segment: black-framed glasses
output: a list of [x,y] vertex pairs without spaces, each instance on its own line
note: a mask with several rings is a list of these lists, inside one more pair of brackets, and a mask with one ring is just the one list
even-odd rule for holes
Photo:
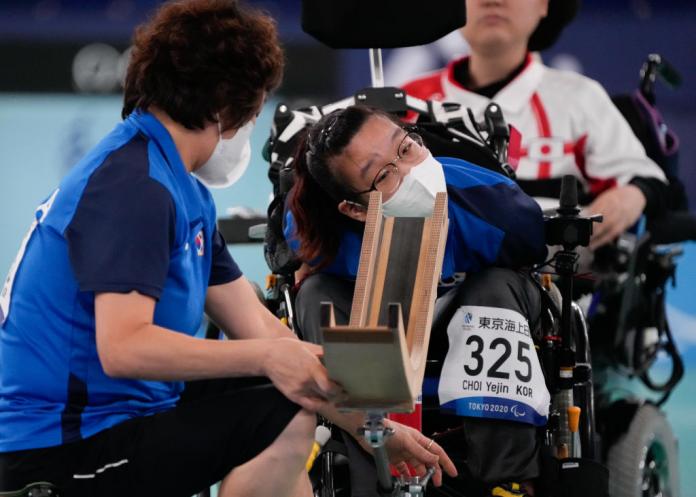
[[379,191],[383,194],[390,194],[397,190],[401,182],[401,178],[397,164],[398,160],[407,160],[416,159],[422,151],[423,143],[422,137],[418,134],[414,132],[408,132],[401,141],[397,149],[397,155],[395,159],[387,164],[378,171],[373,180],[369,189],[363,191],[355,192],[356,195],[360,195],[374,191]]

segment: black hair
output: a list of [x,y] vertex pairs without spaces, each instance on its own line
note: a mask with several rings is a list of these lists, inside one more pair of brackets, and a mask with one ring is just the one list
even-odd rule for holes
[[340,174],[332,165],[332,159],[343,153],[346,148],[368,119],[373,116],[380,116],[400,125],[396,119],[383,111],[365,106],[356,105],[334,111],[323,117],[309,129],[297,152],[294,163],[295,173],[295,183],[289,195],[289,207],[294,217],[296,226],[296,236],[300,243],[299,255],[304,261],[314,263],[316,270],[328,264],[335,258],[340,245],[342,234],[346,229],[358,231],[363,229],[363,224],[349,218],[339,212],[337,206],[342,200],[359,201],[359,195],[345,184]]
[[189,129],[203,129],[207,122],[221,121],[223,129],[239,128],[257,114],[265,95],[279,85],[282,77],[284,57],[278,38],[274,20],[262,12],[239,4],[238,0],[181,0],[163,3],[149,20],[137,28],[125,80],[123,114],[124,118],[136,110],[157,106],[178,123]]

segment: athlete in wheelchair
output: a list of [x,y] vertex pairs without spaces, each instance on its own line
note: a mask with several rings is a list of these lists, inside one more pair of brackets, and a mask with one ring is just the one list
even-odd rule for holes
[[[460,452],[458,459],[468,461],[459,468],[468,471],[470,481],[511,483],[515,479],[527,482],[538,475],[535,423],[543,422],[549,399],[538,362],[531,353],[534,346],[530,333],[540,321],[541,301],[532,281],[520,268],[543,262],[546,252],[543,230],[543,216],[537,204],[506,177],[457,159],[433,157],[418,134],[404,129],[386,114],[364,107],[356,106],[332,112],[313,126],[294,163],[296,181],[288,201],[290,213],[286,223],[286,233],[311,274],[302,283],[296,298],[296,320],[306,339],[318,341],[319,302],[333,301],[339,323],[348,315],[357,267],[362,226],[366,213],[366,195],[375,189],[383,194],[385,215],[427,217],[431,215],[435,192],[448,191],[450,226],[443,273],[451,282],[451,290],[444,298],[456,301],[457,315],[448,320],[449,350],[441,330],[433,335],[429,356],[443,363],[440,383],[440,401],[457,414],[469,413],[468,404],[457,402],[457,391],[465,375],[457,358],[469,335],[460,331],[465,328],[478,329],[481,315],[496,327],[499,321],[516,329],[484,335],[493,341],[480,347],[509,347],[512,342],[527,368],[519,373],[519,385],[488,381],[493,389],[524,389],[529,393],[528,405],[536,409],[525,414],[530,424],[473,419],[448,427],[458,429],[458,435],[450,437],[449,454],[466,445],[481,458],[475,461]],[[465,282],[457,282],[457,274],[468,273]],[[494,453],[485,448],[491,443],[500,449]],[[477,375],[484,365],[480,357]],[[494,372],[500,379],[508,373]],[[479,396],[487,396],[479,386]]]

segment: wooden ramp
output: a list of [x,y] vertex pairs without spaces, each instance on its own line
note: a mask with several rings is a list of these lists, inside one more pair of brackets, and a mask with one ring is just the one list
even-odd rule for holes
[[370,198],[349,325],[336,327],[332,303],[321,303],[321,320],[325,363],[331,378],[343,385],[349,396],[339,407],[350,409],[370,410],[377,409],[392,412],[411,412],[420,393],[428,348],[437,283],[440,275],[448,226],[446,193],[437,193],[433,215],[429,218],[405,218],[383,217],[380,192],[372,192]]

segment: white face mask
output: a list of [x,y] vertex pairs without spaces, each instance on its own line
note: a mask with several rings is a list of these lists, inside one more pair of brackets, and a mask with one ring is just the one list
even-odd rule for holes
[[433,213],[435,197],[438,192],[446,192],[446,185],[442,165],[429,154],[420,164],[413,167],[403,179],[399,188],[392,197],[383,203],[383,212],[385,216],[406,217],[430,217]]
[[238,129],[234,136],[228,139],[222,138],[220,121],[218,117],[219,140],[210,158],[199,168],[193,174],[209,188],[225,188],[236,182],[243,174],[248,166],[251,157],[250,136],[254,126],[254,121],[250,121]]

